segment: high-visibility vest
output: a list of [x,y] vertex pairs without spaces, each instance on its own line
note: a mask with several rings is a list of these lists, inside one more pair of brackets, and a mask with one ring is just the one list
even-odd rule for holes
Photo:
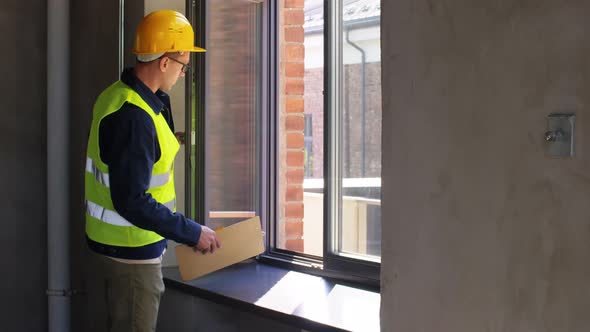
[[107,245],[127,247],[137,247],[154,243],[164,238],[154,232],[138,228],[117,213],[112,202],[109,181],[109,167],[100,159],[99,134],[100,122],[107,116],[119,110],[125,102],[135,105],[145,111],[152,119],[155,127],[161,154],[159,159],[153,166],[148,192],[158,202],[175,211],[174,165],[174,158],[180,146],[175,136],[171,130],[162,113],[156,114],[148,104],[132,89],[121,81],[117,81],[100,94],[94,106],[93,117],[87,150],[85,181],[86,218],[86,234],[93,241]]

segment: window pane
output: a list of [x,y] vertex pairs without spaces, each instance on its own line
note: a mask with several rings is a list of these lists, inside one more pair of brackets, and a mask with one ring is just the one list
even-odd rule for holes
[[207,41],[205,94],[206,98],[205,113],[205,200],[206,224],[212,228],[223,227],[247,217],[229,218],[219,218],[220,213],[231,211],[253,212],[258,210],[259,190],[257,190],[259,164],[257,139],[259,112],[259,100],[258,96],[260,80],[258,62],[259,58],[260,14],[260,4],[245,0],[209,0],[206,9],[206,35]]
[[340,29],[339,34],[341,58],[336,61],[340,75],[338,97],[340,106],[337,126],[340,132],[336,139],[339,159],[337,163],[340,189],[339,198],[338,243],[337,247],[340,253],[359,254],[368,259],[379,260],[381,249],[381,210],[380,206],[381,186],[381,93],[380,74],[381,70],[380,47],[380,0],[343,0],[340,16]]
[[319,256],[323,255],[323,117],[323,73],[324,69],[323,48],[323,0],[306,0],[303,7],[295,2],[287,2],[293,6],[281,8],[279,28],[280,42],[280,74],[281,90],[278,138],[278,200],[276,248]]

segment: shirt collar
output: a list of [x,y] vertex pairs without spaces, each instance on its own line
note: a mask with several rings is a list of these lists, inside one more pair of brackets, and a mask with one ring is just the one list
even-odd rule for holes
[[141,98],[151,107],[155,114],[159,114],[163,109],[165,107],[170,108],[170,100],[169,96],[164,91],[158,90],[154,93],[135,75],[132,68],[125,68],[121,76],[121,81],[127,85],[140,95]]

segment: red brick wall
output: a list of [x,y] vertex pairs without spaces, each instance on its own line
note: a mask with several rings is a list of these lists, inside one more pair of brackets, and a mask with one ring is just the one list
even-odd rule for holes
[[284,113],[278,118],[284,120],[279,140],[284,142],[280,147],[286,150],[286,154],[280,153],[280,168],[284,170],[285,179],[281,182],[284,188],[279,199],[279,208],[284,210],[279,214],[285,219],[278,223],[280,232],[284,232],[284,249],[303,252],[304,248],[303,241],[303,187],[304,147],[304,61],[305,51],[303,43],[304,39],[303,25],[304,21],[304,0],[284,0],[282,9],[281,40],[281,82],[284,82],[284,92],[280,99],[285,104],[278,108]]

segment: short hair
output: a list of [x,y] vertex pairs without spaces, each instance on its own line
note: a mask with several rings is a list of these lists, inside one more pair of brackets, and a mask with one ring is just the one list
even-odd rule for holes
[[166,53],[153,53],[151,54],[138,54],[137,56],[137,60],[144,63],[153,61],[159,58],[165,54]]
[[145,63],[153,61],[160,58],[165,55],[170,54],[177,54],[182,55],[185,53],[183,52],[165,52],[161,53],[141,54],[137,54],[137,61],[143,63]]

